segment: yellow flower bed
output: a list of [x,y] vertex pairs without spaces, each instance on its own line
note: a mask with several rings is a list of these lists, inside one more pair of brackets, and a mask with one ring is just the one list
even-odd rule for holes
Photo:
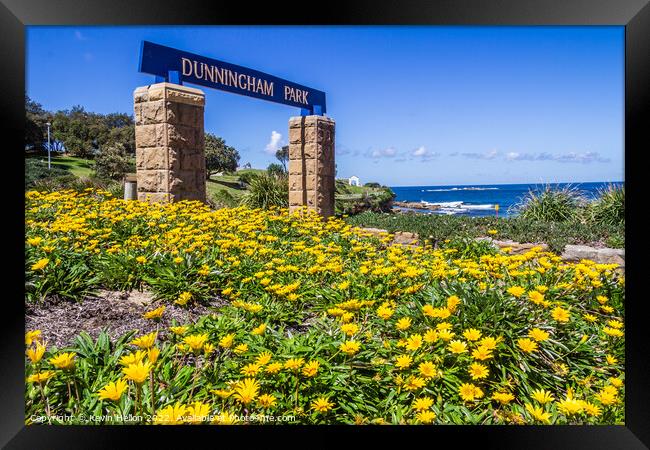
[[[72,404],[75,415],[140,416],[145,423],[240,423],[248,421],[303,423],[509,424],[622,423],[624,406],[624,279],[615,273],[616,266],[583,261],[577,264],[563,263],[558,256],[535,249],[523,255],[489,254],[469,259],[456,258],[454,250],[389,246],[390,236],[378,239],[335,218],[324,221],[309,212],[290,215],[287,210],[211,209],[197,202],[156,205],[111,198],[106,191],[26,193],[26,301],[35,302],[54,294],[75,299],[99,287],[114,289],[149,288],[160,302],[188,307],[218,295],[229,303],[194,323],[171,324],[148,336],[133,332],[106,346],[106,335],[95,341],[83,336],[65,352],[47,347],[36,330],[26,336],[27,417],[40,414],[54,422]],[[160,322],[165,316],[165,308],[158,304],[143,317]]]

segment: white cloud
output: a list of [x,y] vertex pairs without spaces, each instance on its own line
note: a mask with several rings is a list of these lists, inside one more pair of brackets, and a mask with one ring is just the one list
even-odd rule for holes
[[424,156],[428,155],[428,151],[427,150],[424,146],[420,146],[420,147],[416,149],[412,152],[412,156]]
[[490,160],[495,159],[498,155],[499,154],[497,150],[491,150],[491,151],[484,153],[470,152],[462,153],[461,155],[467,158],[475,159],[479,159]]
[[571,152],[563,154],[552,154],[547,152],[535,153],[527,153],[509,152],[506,156],[506,160],[511,161],[553,161],[563,163],[580,163],[585,164],[597,162],[604,163],[609,162],[610,159],[602,156],[597,152],[587,152],[581,153]]
[[427,149],[425,146],[421,146],[411,151],[410,156],[412,158],[419,158],[423,161],[426,161],[436,157],[440,154]]
[[265,150],[268,153],[273,155],[281,148],[282,144],[282,134],[281,134],[274,130],[272,131],[269,143],[266,145]]
[[611,159],[603,157],[597,152],[590,152],[580,153],[570,152],[569,154],[558,155],[553,159],[559,162],[576,163],[580,163],[605,162],[609,162]]
[[375,158],[379,158],[386,157],[390,158],[394,157],[397,153],[396,149],[392,147],[387,147],[389,148],[382,149],[378,149],[372,150],[371,154],[370,152],[370,157]]

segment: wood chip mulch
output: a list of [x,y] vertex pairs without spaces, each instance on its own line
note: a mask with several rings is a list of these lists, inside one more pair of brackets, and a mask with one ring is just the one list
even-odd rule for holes
[[172,325],[174,320],[178,324],[191,324],[202,316],[218,313],[218,308],[228,303],[217,297],[204,304],[195,304],[189,307],[181,307],[177,305],[166,303],[166,308],[159,325],[152,320],[142,318],[144,312],[160,307],[163,303],[153,302],[152,295],[147,292],[128,292],[100,291],[96,295],[87,297],[80,302],[51,298],[40,304],[25,304],[25,330],[41,330],[43,338],[49,346],[55,346],[59,349],[71,345],[76,335],[84,331],[95,339],[103,328],[113,340],[129,331],[137,330],[139,335],[155,331],[157,327],[164,328]]

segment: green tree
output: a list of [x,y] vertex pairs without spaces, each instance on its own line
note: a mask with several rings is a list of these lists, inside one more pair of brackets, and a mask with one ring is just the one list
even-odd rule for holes
[[289,159],[289,146],[284,146],[277,150],[275,155],[278,160],[279,160],[283,167],[285,172],[287,171],[287,166]]
[[210,133],[205,133],[205,151],[207,176],[209,179],[212,174],[220,172],[234,172],[237,168],[240,156],[237,150],[233,147],[226,145],[225,140],[222,138]]
[[65,150],[73,156],[84,157],[92,157],[99,154],[103,147],[121,144],[126,152],[131,154],[135,152],[134,126],[133,117],[122,113],[100,114],[88,112],[81,106],[75,106],[71,110],[59,111],[55,114],[52,120],[52,128],[54,139],[63,143]]
[[267,168],[267,172],[268,174],[273,176],[278,177],[286,175],[286,170],[282,165],[275,163],[271,163]]
[[98,178],[118,180],[122,178],[126,173],[135,172],[135,165],[132,157],[128,152],[124,144],[119,142],[108,144],[103,147],[95,159],[95,168]]
[[52,115],[42,107],[42,105],[34,101],[28,96],[26,94],[25,99],[26,120],[25,127],[25,147],[35,150],[41,150],[46,148],[47,136],[47,128],[46,123],[50,121]]
[[100,146],[107,145],[112,145],[119,144],[123,146],[127,154],[134,155],[135,153],[135,126],[133,117],[127,114],[121,113],[113,113],[103,116],[104,127],[105,126],[109,132],[100,141]]
[[59,111],[54,115],[52,123],[52,132],[55,139],[63,143],[66,152],[74,156],[85,157],[91,157],[96,147],[96,131],[93,129],[91,115],[81,106],[76,106],[69,110]]

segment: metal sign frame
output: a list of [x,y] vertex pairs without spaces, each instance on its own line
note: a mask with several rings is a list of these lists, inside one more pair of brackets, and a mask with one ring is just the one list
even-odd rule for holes
[[266,73],[252,69],[146,41],[142,41],[140,53],[139,72],[156,75],[156,82],[166,81],[177,84],[189,83],[228,92],[301,108],[301,115],[323,115],[326,111],[326,101],[324,92],[282,79]]

